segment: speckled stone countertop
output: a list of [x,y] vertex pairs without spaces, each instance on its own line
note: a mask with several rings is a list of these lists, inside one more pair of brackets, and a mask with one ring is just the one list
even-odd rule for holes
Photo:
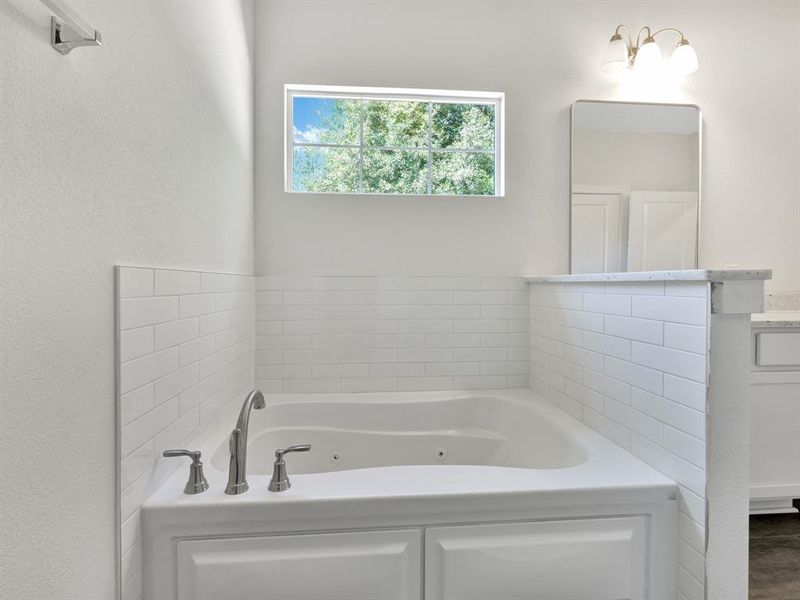
[[770,311],[763,313],[751,314],[751,322],[753,328],[800,328],[800,311]]
[[768,269],[697,269],[691,270],[655,271],[582,274],[558,275],[525,278],[527,283],[558,283],[581,282],[610,282],[621,281],[628,282],[651,281],[704,281],[715,282],[771,279],[772,271]]

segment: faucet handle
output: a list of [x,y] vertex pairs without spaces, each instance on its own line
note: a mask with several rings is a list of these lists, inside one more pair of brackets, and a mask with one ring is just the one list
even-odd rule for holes
[[281,460],[286,453],[297,452],[306,452],[311,450],[311,444],[302,444],[300,445],[296,445],[290,446],[284,449],[277,449],[275,452],[276,459]]
[[184,493],[191,495],[202,493],[208,489],[209,485],[204,475],[201,460],[201,452],[182,449],[171,449],[163,451],[163,457],[190,457],[192,461],[189,478],[184,489]]
[[276,449],[275,454],[276,460],[273,467],[273,474],[267,488],[271,492],[280,492],[288,490],[291,486],[286,470],[284,454],[294,452],[306,452],[311,450],[311,444],[303,444],[301,445],[295,445],[282,449]]

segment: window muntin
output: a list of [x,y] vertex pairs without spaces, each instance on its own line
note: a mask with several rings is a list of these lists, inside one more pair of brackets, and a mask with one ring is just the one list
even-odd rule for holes
[[498,93],[444,92],[420,90],[286,86],[287,135],[286,190],[292,192],[439,195],[466,195],[499,196],[503,193],[502,137],[503,95]]

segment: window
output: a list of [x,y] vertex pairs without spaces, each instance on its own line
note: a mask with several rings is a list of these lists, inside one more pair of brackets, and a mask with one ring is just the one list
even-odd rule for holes
[[286,85],[286,190],[291,192],[440,195],[463,196],[503,196],[503,158],[502,153],[503,93]]

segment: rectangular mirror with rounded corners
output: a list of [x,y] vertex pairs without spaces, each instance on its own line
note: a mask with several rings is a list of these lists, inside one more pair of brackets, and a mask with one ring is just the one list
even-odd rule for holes
[[572,105],[570,248],[570,273],[589,273],[697,269],[701,179],[701,110],[693,105],[578,100]]

